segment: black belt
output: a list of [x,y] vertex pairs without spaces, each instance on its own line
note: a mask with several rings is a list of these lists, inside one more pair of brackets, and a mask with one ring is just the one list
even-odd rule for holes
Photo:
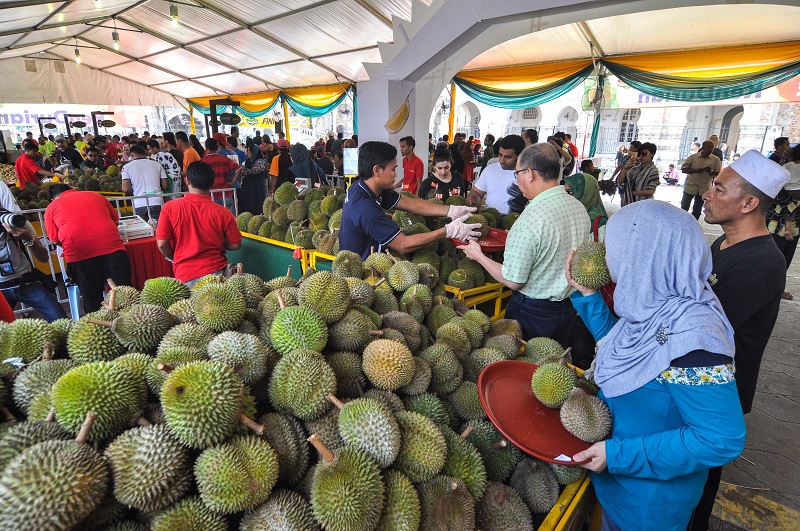
[[525,295],[517,290],[513,296],[517,297],[522,298],[523,302],[528,301],[540,303],[549,303],[556,306],[572,305],[570,298],[568,297],[559,301],[554,301],[547,299],[535,299]]
[[18,278],[3,282],[0,282],[0,289],[8,289],[16,287],[33,282],[36,280],[31,271],[19,276]]

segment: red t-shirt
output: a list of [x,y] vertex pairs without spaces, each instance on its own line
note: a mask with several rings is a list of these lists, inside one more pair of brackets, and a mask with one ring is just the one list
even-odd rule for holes
[[117,147],[119,146],[116,144],[109,144],[106,150],[106,157],[112,162],[117,161],[119,158]]
[[117,224],[119,216],[108,200],[97,192],[68,190],[64,192],[47,207],[44,218],[46,231],[49,239],[62,245],[64,259],[68,262],[74,262],[105,255],[125,249],[119,234]]
[[[227,156],[216,153],[211,153],[203,156],[202,161],[208,163],[213,168],[215,176],[214,184],[211,189],[215,190],[219,189],[230,188],[230,182],[229,178],[230,172],[238,170],[240,166]],[[233,192],[225,192],[222,194],[224,198],[232,197]],[[215,197],[219,197],[217,194]]]
[[421,158],[414,154],[410,161],[405,157],[403,157],[402,165],[404,174],[402,190],[410,192],[417,196],[418,190],[418,179],[423,180],[425,177],[424,166]]
[[174,251],[173,268],[175,277],[184,282],[192,280],[219,270],[227,265],[225,242],[236,244],[241,242],[242,237],[232,213],[224,207],[212,201],[210,196],[198,194],[188,193],[183,198],[167,202],[162,208],[158,223],[156,239],[170,241]]
[[23,189],[26,187],[26,183],[30,182],[38,185],[39,181],[38,171],[41,169],[31,157],[26,154],[22,154],[15,162],[15,171],[18,181],[18,188]]

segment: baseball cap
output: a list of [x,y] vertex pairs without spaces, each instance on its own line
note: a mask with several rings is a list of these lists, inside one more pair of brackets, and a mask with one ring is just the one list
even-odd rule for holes
[[218,142],[221,145],[225,147],[230,147],[230,145],[227,140],[227,135],[223,134],[225,133],[218,132],[213,134],[212,138]]
[[290,147],[290,143],[285,139],[280,139],[277,141],[277,145],[279,149],[283,148],[287,149]]
[[55,142],[66,141],[66,140],[65,136],[60,134],[55,137]]

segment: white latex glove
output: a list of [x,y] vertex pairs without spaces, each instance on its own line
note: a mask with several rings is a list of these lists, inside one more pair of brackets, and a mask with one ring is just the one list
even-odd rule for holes
[[462,219],[456,219],[445,226],[446,230],[446,236],[449,238],[453,238],[462,241],[476,240],[481,234],[474,229],[481,228],[481,223],[465,224]]
[[448,211],[447,216],[453,220],[471,215],[473,213],[476,211],[476,207],[464,206],[450,205]]

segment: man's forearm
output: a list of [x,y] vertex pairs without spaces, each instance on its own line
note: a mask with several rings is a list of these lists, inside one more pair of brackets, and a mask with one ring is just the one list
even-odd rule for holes
[[447,216],[449,205],[440,205],[421,199],[402,196],[398,204],[398,208],[416,214],[428,217],[435,216]]
[[166,257],[167,259],[172,260],[174,257],[174,250],[169,240],[159,240],[157,242],[157,246],[162,255]]

